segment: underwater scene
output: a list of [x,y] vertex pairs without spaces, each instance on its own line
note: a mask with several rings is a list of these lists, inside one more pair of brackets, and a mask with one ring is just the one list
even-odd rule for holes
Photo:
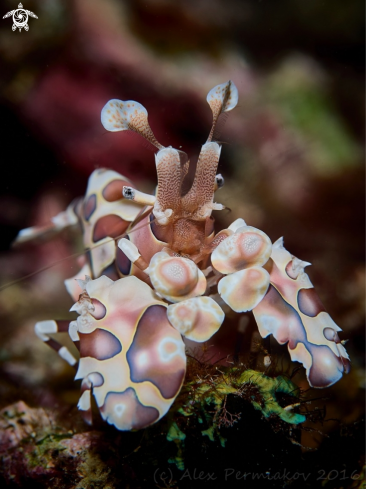
[[3,0],[0,15],[0,112],[2,161],[0,267],[0,486],[11,488],[92,489],[209,487],[365,489],[365,337],[364,4],[357,0],[352,2],[209,0],[29,0],[24,5],[14,0]]

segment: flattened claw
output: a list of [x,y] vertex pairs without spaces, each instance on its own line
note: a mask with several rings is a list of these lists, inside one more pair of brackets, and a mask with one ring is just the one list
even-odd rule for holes
[[218,292],[226,303],[236,312],[244,312],[249,311],[256,307],[266,294],[269,284],[269,275],[267,271],[260,267],[252,267],[231,274],[226,276],[221,279],[218,285]]
[[180,257],[170,256],[164,252],[159,252],[154,255],[150,262],[148,272],[152,283],[156,291],[164,298],[171,302],[180,302],[190,298],[202,295],[206,289],[207,282],[203,273],[192,260]]
[[348,373],[350,366],[348,355],[340,341],[337,333],[340,329],[325,310],[309,278],[303,269],[310,264],[300,260],[289,253],[283,246],[283,239],[281,238],[274,243],[268,268],[270,273],[271,284],[263,300],[254,308],[253,313],[258,324],[260,334],[264,337],[272,334],[280,344],[288,343],[288,349],[292,360],[300,362],[304,365],[309,383],[313,387],[322,388],[330,386],[339,380],[344,373]]
[[225,315],[220,306],[210,297],[195,297],[176,304],[170,305],[167,310],[167,315],[170,322],[182,335],[191,340],[198,342],[203,342],[208,340],[217,332],[225,318]]
[[[253,266],[263,266],[268,260],[271,253],[272,245],[268,236],[260,230],[250,226],[244,226],[236,229],[235,233],[230,236],[219,244],[212,253],[211,260],[214,267],[221,273],[228,274]],[[233,222],[232,226],[236,225]]]

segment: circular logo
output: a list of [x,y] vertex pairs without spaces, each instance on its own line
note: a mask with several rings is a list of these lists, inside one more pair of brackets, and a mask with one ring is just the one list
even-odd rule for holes
[[27,25],[28,19],[28,13],[23,9],[18,9],[14,11],[13,16],[13,21],[15,26],[20,29],[25,27]]

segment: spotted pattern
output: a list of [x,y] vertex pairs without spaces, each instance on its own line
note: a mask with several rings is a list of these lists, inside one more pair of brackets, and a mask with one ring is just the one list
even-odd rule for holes
[[[91,388],[103,418],[121,430],[141,429],[153,423],[166,414],[182,386],[186,365],[184,346],[180,333],[195,341],[205,341],[219,329],[225,314],[211,297],[200,297],[213,286],[232,309],[238,312],[253,308],[262,337],[272,334],[281,343],[287,343],[292,360],[303,362],[310,384],[316,387],[325,387],[337,381],[349,368],[348,356],[337,333],[340,329],[325,311],[303,269],[309,264],[290,256],[280,240],[273,245],[263,231],[245,225],[244,220],[213,238],[212,210],[224,207],[213,202],[221,145],[212,140],[218,117],[236,106],[239,97],[235,85],[230,81],[213,88],[206,97],[213,113],[213,124],[207,141],[202,147],[191,188],[186,194],[182,193],[182,183],[188,170],[188,160],[185,154],[171,147],[163,148],[156,140],[148,124],[146,109],[139,102],[110,100],[102,110],[101,119],[105,128],[110,131],[131,130],[142,135],[160,150],[155,157],[159,184],[152,214],[150,205],[145,212],[136,202],[123,198],[122,188],[132,184],[114,171],[98,169],[90,177],[86,196],[57,217],[51,226],[63,228],[80,222],[90,267],[91,274],[96,280],[85,280],[85,290],[81,295],[75,309],[80,315],[72,324],[78,326],[69,332],[81,353],[76,378],[82,380],[82,394],[78,407],[91,419],[90,398]],[[132,264],[113,241],[127,230],[132,222],[136,226],[128,239],[137,246],[141,257]],[[55,349],[61,348],[52,338],[47,341]],[[207,269],[208,281],[196,263]],[[212,249],[211,264],[219,273],[209,267],[209,253]],[[115,281],[117,271],[126,277],[120,280]],[[158,296],[174,303],[168,307]],[[138,270],[138,260],[144,264],[144,270]],[[156,255],[166,255],[159,262]],[[169,250],[161,252],[167,243]]]
[[118,338],[113,334],[103,329],[97,329],[89,334],[79,333],[80,341],[80,357],[91,357],[100,360],[107,360],[119,354],[122,350],[122,345]]
[[230,234],[228,230],[222,230],[224,231],[220,231],[214,238],[210,244],[212,248],[213,249],[214,249],[223,241],[229,237],[231,233]]
[[181,200],[180,192],[181,184],[181,168],[179,152],[171,147],[162,149],[156,154],[156,168],[158,180],[157,200],[154,206],[154,214],[158,219],[161,212],[172,208],[173,212],[178,210]]
[[149,381],[157,386],[165,399],[169,399],[175,396],[179,390],[185,374],[185,365],[180,356],[181,350],[181,343],[171,334],[175,331],[170,324],[166,316],[166,309],[162,306],[151,306],[145,312],[139,322],[132,345],[127,353],[127,360],[129,364],[131,373],[131,380],[134,382],[140,382]]
[[218,85],[211,89],[207,95],[206,99],[215,114],[214,107],[219,112],[226,112],[231,110],[237,105],[238,99],[238,91],[234,83],[230,79],[230,81]]
[[[148,209],[139,216],[136,221],[138,221],[132,233],[128,235],[131,242],[136,245],[141,255],[148,264],[153,256],[157,252],[161,251],[164,246],[168,246],[166,242],[159,241],[154,235],[150,225],[151,208]],[[132,264],[130,274],[136,276],[141,280],[151,285],[151,283],[148,275],[141,271],[136,265]]]
[[182,205],[192,213],[192,217],[203,220],[211,215],[211,210],[208,205],[212,202],[215,189],[215,179],[222,146],[214,142],[209,142],[202,146],[197,165],[195,177],[190,190],[182,199]]
[[209,91],[206,99],[212,111],[213,115],[213,124],[207,141],[211,141],[214,133],[215,128],[218,118],[223,112],[227,112],[233,109],[237,105],[238,101],[238,91],[235,85],[232,81],[218,85]]
[[[93,394],[104,418],[120,430],[138,429],[154,422],[166,414],[182,386],[186,367],[185,347],[180,334],[168,321],[166,304],[158,300],[151,287],[132,276],[125,277],[114,282],[104,276],[86,283],[84,292],[75,309],[81,314],[77,321],[81,353],[76,379],[88,379],[91,372],[99,372],[105,380],[104,384],[93,388]],[[101,319],[97,320],[90,313],[90,297],[105,305],[107,314]],[[88,419],[90,407],[90,392],[83,392],[78,405]],[[144,408],[153,408],[148,411]]]
[[[272,333],[280,344],[288,343],[288,349],[292,360],[301,362],[305,367],[308,380],[311,386],[321,388],[327,387],[338,381],[350,368],[349,358],[345,349],[338,337],[339,328],[325,311],[304,269],[309,264],[294,257],[284,248],[282,238],[273,245],[271,257],[273,262],[269,268],[271,285],[264,299],[254,308],[253,313],[258,324],[260,334],[265,337]],[[288,270],[292,270],[296,275],[296,279],[288,275]],[[296,261],[293,268],[292,260]]]
[[103,303],[98,300],[99,299],[94,299],[92,298],[91,300],[94,307],[95,308],[94,311],[91,311],[92,316],[96,319],[102,319],[106,314],[106,308]]
[[115,171],[104,169],[98,169],[93,172],[89,179],[85,198],[73,203],[73,212],[77,214],[82,233],[85,249],[90,250],[88,261],[92,278],[96,278],[104,274],[114,279],[118,279],[119,275],[115,264],[116,252],[116,245],[108,238],[115,238],[123,234],[141,211],[143,206],[122,197],[122,186],[132,186],[130,181]]
[[145,428],[159,419],[159,413],[156,408],[149,406],[144,406],[139,400],[134,389],[130,387],[123,392],[111,392],[107,394],[104,405],[100,409],[102,417],[110,424],[114,425],[121,430],[136,430]]
[[280,344],[284,344],[288,342],[288,347],[292,360],[302,361],[306,369],[309,382],[313,387],[325,387],[330,385],[340,379],[344,371],[347,371],[347,367],[345,367],[346,359],[336,355],[327,345],[320,345],[312,343],[308,339],[305,326],[299,314],[291,305],[287,303],[276,289],[272,285],[263,300],[254,311],[254,314],[258,323],[260,332],[264,337],[272,333]]
[[276,339],[280,344],[284,344],[288,342],[289,349],[294,349],[299,341],[303,343],[306,341],[306,334],[300,316],[293,307],[284,300],[281,295],[273,285],[270,285],[266,295],[261,304],[254,310],[257,315],[259,310],[262,306],[271,311],[276,311],[275,315],[268,314],[264,320],[263,320],[265,328],[272,331],[276,330]]
[[114,214],[110,214],[102,217],[95,223],[93,234],[93,239],[94,243],[95,243],[107,237],[116,238],[122,235],[126,230],[129,224],[120,217]]
[[124,186],[131,186],[130,182],[128,182],[124,180],[114,180],[111,182],[103,189],[102,194],[105,200],[109,202],[114,202],[122,199],[123,197],[122,193],[123,187]]
[[333,382],[341,378],[345,369],[341,358],[333,354],[333,352],[325,345],[318,345],[310,344],[308,346],[312,359],[312,364],[309,370],[308,375],[309,381],[312,386],[324,386],[329,385],[329,379],[331,378]]
[[315,317],[321,312],[326,310],[323,305],[315,291],[313,287],[309,289],[300,289],[298,293],[298,298],[297,298],[299,310],[304,314],[310,317]]
[[157,141],[148,123],[146,108],[136,101],[123,101],[116,99],[112,99],[103,107],[101,115],[101,122],[106,129],[113,132],[117,131],[128,130],[128,129],[136,132],[141,135],[158,148],[163,148]]
[[205,238],[205,221],[195,221],[188,219],[178,219],[173,226],[172,249],[176,252],[183,254],[191,254],[193,255],[199,253]]

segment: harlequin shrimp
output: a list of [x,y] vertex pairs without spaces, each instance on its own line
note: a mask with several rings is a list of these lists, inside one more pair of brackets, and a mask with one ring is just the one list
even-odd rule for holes
[[[164,147],[157,141],[149,125],[146,108],[134,101],[110,100],[101,111],[101,121],[105,129],[112,132],[128,130],[138,133],[156,148],[155,160],[158,182],[155,196],[137,190],[128,179],[111,170],[97,169],[90,177],[85,197],[76,200],[46,228],[28,228],[19,233],[17,242],[24,242],[46,233],[53,234],[64,228],[76,225],[81,227],[87,259],[78,275],[64,282],[75,303],[71,310],[79,313],[77,319],[71,322],[50,320],[38,322],[35,327],[36,334],[77,370],[75,378],[81,380],[81,395],[78,406],[87,422],[91,423],[91,394],[93,394],[103,419],[120,430],[133,430],[147,427],[165,415],[180,391],[185,377],[186,359],[184,337],[196,342],[206,342],[219,330],[225,319],[224,309],[229,308],[236,313],[253,312],[262,338],[272,334],[280,344],[287,344],[291,359],[303,363],[310,386],[320,388],[336,383],[350,367],[349,358],[338,335],[340,329],[324,309],[304,268],[310,264],[297,258],[285,249],[282,237],[273,243],[264,232],[238,219],[227,228],[215,233],[212,211],[225,209],[223,205],[215,202],[215,192],[223,185],[223,178],[217,171],[222,146],[214,139],[215,129],[220,115],[233,109],[238,103],[238,90],[230,80],[211,89],[206,97],[213,114],[213,123],[207,141],[202,147],[191,188],[183,193],[183,182],[190,166],[186,153],[171,147]],[[54,333],[67,331],[81,354],[78,361],[66,348],[49,336]]]

